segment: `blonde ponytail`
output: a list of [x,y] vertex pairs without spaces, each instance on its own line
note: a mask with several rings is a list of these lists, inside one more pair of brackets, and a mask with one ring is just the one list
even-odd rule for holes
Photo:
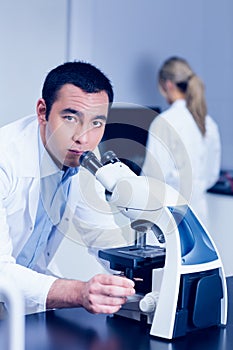
[[187,107],[194,119],[203,136],[204,136],[206,132],[205,121],[207,113],[207,109],[204,90],[204,85],[202,81],[192,70],[187,61],[181,58],[177,57],[172,57],[165,61],[159,72],[158,79],[159,77],[159,84],[163,84],[164,81],[169,80],[176,84],[177,87],[185,96]]
[[187,107],[192,115],[202,134],[204,136],[206,132],[205,120],[207,113],[207,109],[205,97],[204,92],[204,86],[202,81],[197,75],[193,75],[189,80],[188,82],[187,89],[185,93]]

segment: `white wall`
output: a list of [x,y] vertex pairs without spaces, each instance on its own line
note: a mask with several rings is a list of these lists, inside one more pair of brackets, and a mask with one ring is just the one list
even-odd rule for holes
[[46,75],[50,69],[66,60],[67,50],[67,0],[0,0],[0,80],[1,78],[0,91],[1,106],[0,113],[0,125],[35,112],[35,107],[37,99],[41,96],[41,85]]

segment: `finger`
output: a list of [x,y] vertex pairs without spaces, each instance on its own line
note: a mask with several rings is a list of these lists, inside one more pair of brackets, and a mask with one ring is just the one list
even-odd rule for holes
[[90,304],[88,309],[93,313],[109,313],[109,314],[117,312],[127,300],[126,298],[114,297],[99,296],[95,296],[92,300],[91,304]]
[[87,311],[91,311],[89,312],[96,314],[101,314],[99,313],[106,314],[113,314],[119,311],[121,307],[121,306],[102,305],[93,305],[95,306],[91,306],[93,307]]
[[89,284],[88,292],[89,296],[96,296],[94,295],[107,297],[109,296],[118,297],[124,298],[135,294],[135,289],[132,287],[127,287],[115,285],[107,284],[103,284],[99,282],[93,281]]
[[101,274],[96,276],[95,276],[101,284],[110,285],[122,286],[123,287],[130,288],[134,287],[135,283],[131,280],[125,277],[121,276],[113,275]]
[[127,298],[125,297],[114,296],[108,295],[110,296],[102,295],[94,295],[93,297],[92,295],[91,301],[92,305],[112,306],[120,306],[124,304],[127,300]]
[[121,298],[124,297],[130,296],[135,294],[135,292],[134,288],[131,287],[129,288],[113,285],[101,285],[100,288],[100,293],[106,296],[121,297]]

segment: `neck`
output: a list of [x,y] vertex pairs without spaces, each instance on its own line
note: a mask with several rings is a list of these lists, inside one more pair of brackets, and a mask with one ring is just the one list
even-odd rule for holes
[[179,90],[174,90],[171,95],[170,98],[171,103],[175,102],[176,101],[181,99],[185,100],[185,94],[180,92]]

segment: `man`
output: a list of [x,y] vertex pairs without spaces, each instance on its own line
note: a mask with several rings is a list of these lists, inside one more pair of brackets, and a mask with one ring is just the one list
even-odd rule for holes
[[[89,63],[79,62],[68,62],[53,69],[46,77],[42,91],[42,96],[37,103],[37,117],[31,116],[19,120],[0,129],[0,143],[1,147],[0,164],[0,271],[7,277],[11,278],[24,295],[26,304],[26,312],[36,312],[51,308],[72,307],[82,306],[92,313],[115,313],[130,295],[134,294],[134,283],[126,278],[109,274],[98,274],[87,282],[58,278],[48,274],[47,268],[66,229],[66,225],[69,220],[66,214],[68,209],[72,213],[77,230],[82,230],[81,235],[84,242],[95,248],[106,244],[105,240],[118,244],[115,235],[116,229],[111,212],[106,211],[104,205],[104,189],[99,186],[96,190],[100,199],[94,204],[84,195],[88,190],[86,175],[81,176],[83,169],[79,168],[79,158],[84,151],[95,150],[103,135],[109,107],[113,101],[113,93],[111,83],[103,73]],[[80,262],[77,257],[77,269]]]

